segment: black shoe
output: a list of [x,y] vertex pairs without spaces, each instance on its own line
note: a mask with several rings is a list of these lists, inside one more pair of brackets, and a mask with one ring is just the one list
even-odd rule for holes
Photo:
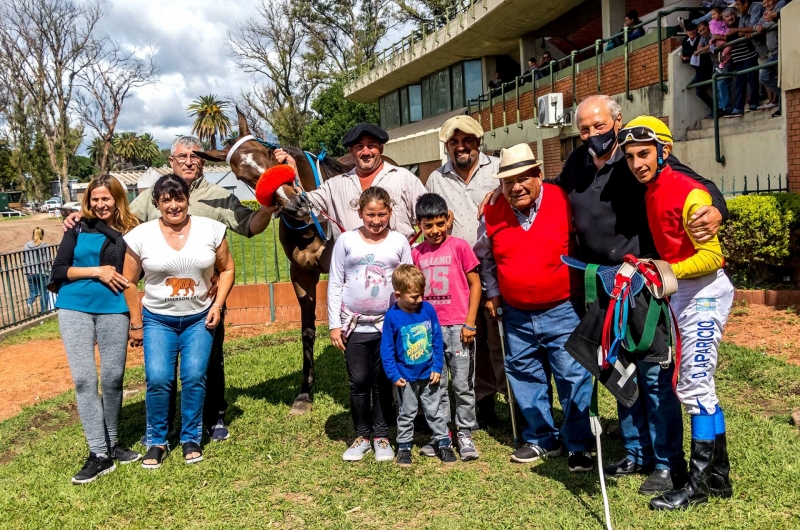
[[732,487],[729,476],[730,470],[730,464],[728,455],[726,434],[721,434],[716,436],[714,453],[708,478],[709,495],[722,498],[730,498],[732,495]]
[[608,477],[617,477],[638,474],[648,474],[653,472],[654,468],[652,464],[644,466],[638,464],[626,458],[604,467],[604,475]]
[[495,407],[495,396],[491,395],[482,399],[476,403],[476,419],[479,429],[485,429],[491,427],[495,427],[499,425],[500,421],[496,414]]
[[683,488],[667,492],[662,495],[650,500],[650,510],[682,510],[687,508],[691,505],[706,503],[708,499],[708,477],[715,446],[715,440],[708,441],[702,440],[692,440],[689,477],[689,483]]
[[142,457],[139,453],[124,447],[117,445],[111,449],[109,453],[109,457],[123,465],[138,461]]
[[780,117],[782,116],[782,112],[781,109],[776,110],[774,113],[770,116],[774,118],[776,117]]
[[568,457],[568,465],[569,471],[573,473],[580,472],[590,472],[593,468],[593,460],[590,452],[579,451],[577,452],[570,451]]
[[639,494],[652,496],[655,495],[660,495],[669,492],[673,489],[673,484],[671,474],[669,470],[655,469],[639,488]]
[[533,462],[542,458],[557,457],[561,455],[562,450],[562,446],[560,445],[551,450],[547,450],[535,444],[530,443],[526,443],[516,450],[511,456],[511,461],[518,463],[528,463]]
[[398,466],[403,467],[410,467],[412,463],[412,457],[410,448],[399,448],[396,457],[396,462]]
[[77,474],[72,477],[71,482],[74,484],[85,484],[93,481],[98,477],[113,472],[116,468],[113,459],[106,457],[99,457],[94,453],[90,453],[83,467]]
[[452,445],[448,445],[444,446],[440,446],[439,449],[438,455],[442,463],[448,464],[457,462],[457,458],[453,450]]

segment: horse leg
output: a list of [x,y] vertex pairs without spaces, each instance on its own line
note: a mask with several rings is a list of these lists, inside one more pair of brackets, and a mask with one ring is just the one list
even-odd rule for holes
[[295,292],[301,309],[302,344],[303,352],[303,376],[300,394],[296,398],[289,414],[300,415],[310,411],[312,407],[311,393],[314,382],[314,349],[316,330],[315,322],[316,318],[316,287],[319,281],[320,273],[302,270],[292,264],[290,274]]

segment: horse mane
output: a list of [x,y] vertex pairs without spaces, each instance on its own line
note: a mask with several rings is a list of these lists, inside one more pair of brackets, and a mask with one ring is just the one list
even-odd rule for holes
[[[325,181],[335,176],[346,173],[351,169],[342,164],[335,158],[329,155],[318,162],[322,180]],[[306,160],[305,152],[300,148],[288,146],[281,147],[286,151],[297,161]]]

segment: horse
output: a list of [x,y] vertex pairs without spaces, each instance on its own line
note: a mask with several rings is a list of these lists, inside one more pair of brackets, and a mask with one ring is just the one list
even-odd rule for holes
[[[314,364],[314,346],[316,335],[316,288],[321,275],[329,272],[333,243],[327,240],[316,225],[311,202],[304,194],[303,190],[312,191],[318,186],[313,164],[318,167],[320,182],[350,171],[355,165],[350,154],[342,158],[348,165],[329,157],[309,157],[299,148],[282,146],[284,150],[291,154],[296,161],[298,177],[294,183],[282,185],[273,196],[280,209],[279,241],[290,263],[290,277],[301,311],[303,370],[301,388],[291,407],[290,414],[304,414],[312,409],[311,394],[315,379]],[[237,109],[240,140],[230,139],[223,150],[194,151],[197,156],[210,161],[227,161],[236,177],[254,190],[260,176],[268,169],[279,163],[272,154],[278,146],[251,137],[246,117]],[[383,158],[392,163],[388,157]]]

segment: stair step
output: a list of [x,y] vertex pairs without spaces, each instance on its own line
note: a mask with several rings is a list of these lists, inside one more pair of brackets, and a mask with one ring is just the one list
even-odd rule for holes
[[[784,124],[784,118],[770,118],[771,114],[756,112],[746,113],[744,118],[721,118],[719,121],[720,136],[728,136],[740,134],[751,134],[781,128]],[[714,136],[713,120],[707,120],[705,119],[701,121],[701,127],[696,129],[691,129],[687,131],[687,140],[695,140],[715,137]],[[748,117],[756,113],[755,119]]]

